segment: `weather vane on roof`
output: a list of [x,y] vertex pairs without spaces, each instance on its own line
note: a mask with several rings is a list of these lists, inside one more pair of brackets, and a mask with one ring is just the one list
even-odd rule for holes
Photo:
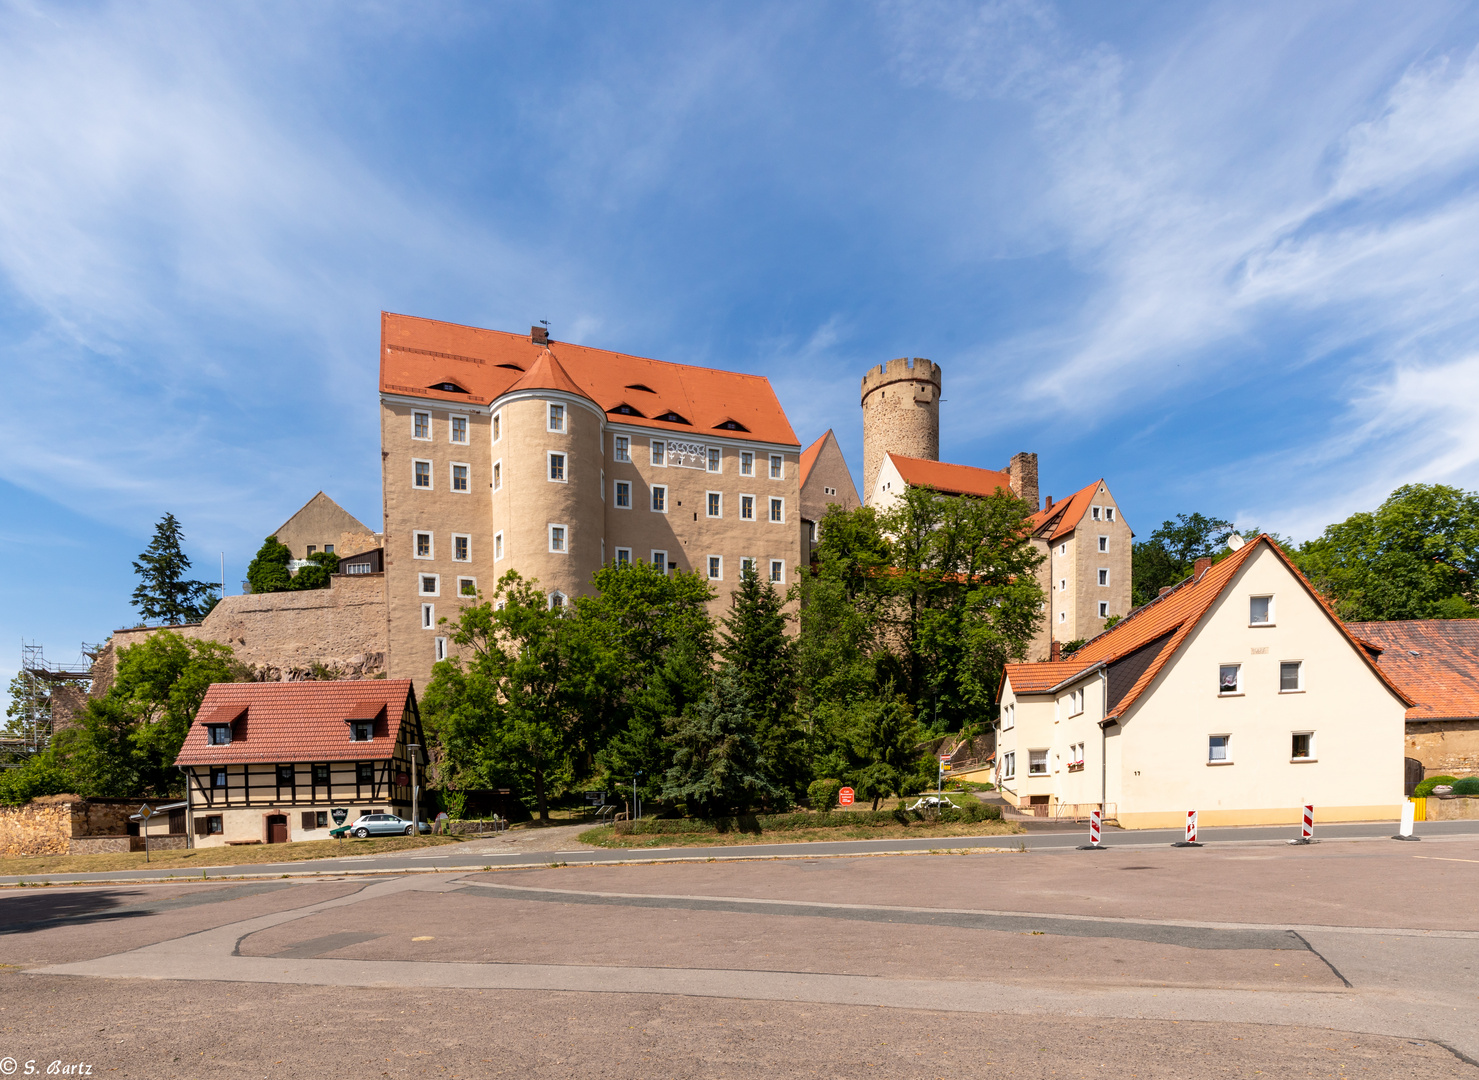
[[541,319],[538,323],[545,328],[546,334],[548,338],[550,329],[550,324],[549,320],[545,319]]

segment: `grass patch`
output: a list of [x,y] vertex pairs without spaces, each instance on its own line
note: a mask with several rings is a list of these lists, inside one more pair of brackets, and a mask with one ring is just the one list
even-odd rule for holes
[[461,843],[462,837],[429,836],[416,837],[397,836],[358,839],[310,841],[282,844],[161,851],[152,852],[146,864],[144,852],[17,857],[0,860],[0,876],[24,876],[61,873],[89,873],[126,870],[199,870],[207,868],[265,863],[276,863],[377,854]]
[[920,821],[904,824],[892,819],[888,822],[870,825],[843,823],[821,828],[794,827],[774,830],[719,832],[715,829],[616,836],[611,825],[588,829],[577,836],[579,842],[597,847],[629,849],[664,847],[702,847],[924,837],[983,836],[1015,835],[1025,831],[1020,824],[990,820],[971,822],[934,822]]

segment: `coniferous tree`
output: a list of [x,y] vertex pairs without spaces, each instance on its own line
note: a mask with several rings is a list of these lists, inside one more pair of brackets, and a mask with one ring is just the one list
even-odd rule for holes
[[217,584],[184,579],[184,574],[192,565],[182,549],[183,535],[178,522],[171,514],[166,514],[156,526],[154,536],[148,548],[133,565],[134,571],[143,579],[132,595],[132,602],[145,621],[160,621],[171,625],[202,620],[215,604]]

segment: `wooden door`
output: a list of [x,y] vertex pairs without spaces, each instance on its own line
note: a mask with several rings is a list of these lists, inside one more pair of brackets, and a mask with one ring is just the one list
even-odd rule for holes
[[287,819],[285,815],[272,815],[267,818],[268,843],[287,843],[289,838]]

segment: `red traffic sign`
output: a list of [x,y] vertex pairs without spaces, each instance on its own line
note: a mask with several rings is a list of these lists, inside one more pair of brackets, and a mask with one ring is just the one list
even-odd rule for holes
[[843,787],[839,790],[838,797],[838,801],[840,806],[848,806],[854,804],[854,790],[850,787]]

